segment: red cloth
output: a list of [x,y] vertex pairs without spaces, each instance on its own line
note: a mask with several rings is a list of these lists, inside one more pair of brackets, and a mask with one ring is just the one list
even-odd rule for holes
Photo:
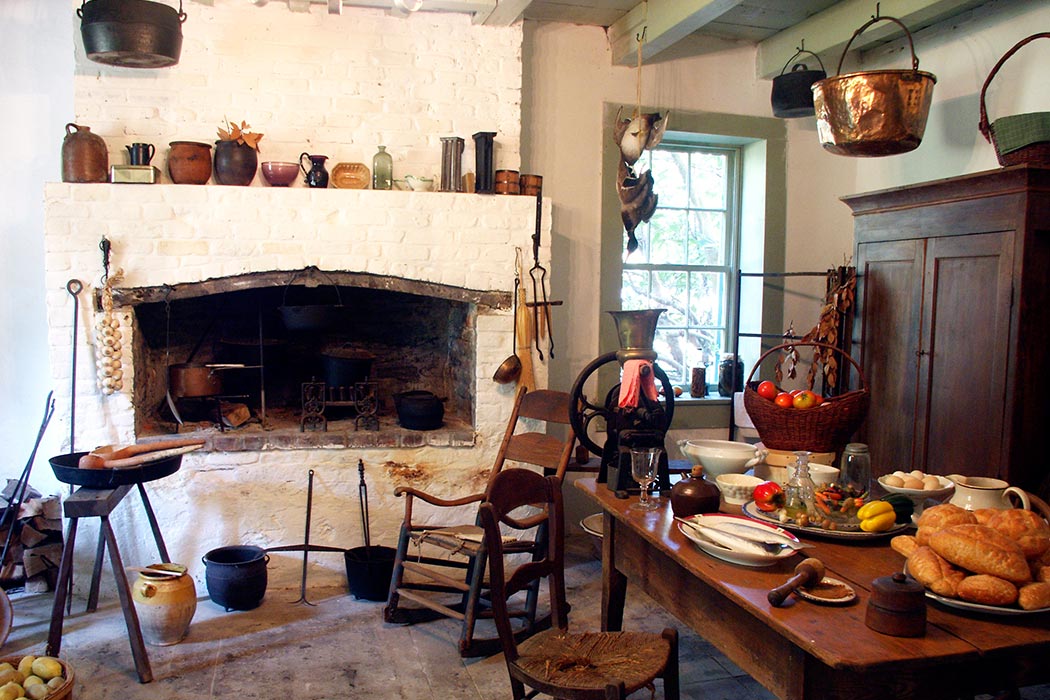
[[[618,404],[620,408],[634,408],[638,406],[639,398],[642,393],[651,401],[656,401],[658,397],[653,369],[653,361],[638,359],[636,360],[629,360],[624,363]],[[647,367],[648,371],[643,376],[642,367]]]

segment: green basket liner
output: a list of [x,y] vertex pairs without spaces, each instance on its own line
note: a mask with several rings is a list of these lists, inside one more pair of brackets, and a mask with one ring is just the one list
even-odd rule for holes
[[1050,112],[1034,112],[1002,117],[992,122],[991,126],[995,147],[1000,154],[1010,153],[1035,143],[1050,141]]

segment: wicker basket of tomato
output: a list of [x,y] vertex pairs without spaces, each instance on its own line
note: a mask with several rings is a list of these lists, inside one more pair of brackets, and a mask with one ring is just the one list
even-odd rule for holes
[[[749,375],[743,391],[744,406],[766,448],[781,450],[807,450],[817,452],[837,452],[844,446],[866,417],[870,402],[870,392],[860,367],[847,353],[834,346],[814,341],[799,341],[775,346],[761,355]],[[803,392],[806,401],[778,402],[780,391],[771,397],[767,386],[762,386],[764,396],[759,394],[759,385],[768,383],[753,381],[754,375],[765,359],[777,352],[794,348],[800,346],[812,346],[839,354],[855,368],[861,387],[836,396],[824,398],[814,393],[812,385]]]

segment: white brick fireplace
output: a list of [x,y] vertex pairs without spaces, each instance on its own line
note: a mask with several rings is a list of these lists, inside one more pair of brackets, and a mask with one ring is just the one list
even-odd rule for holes
[[[373,543],[393,544],[403,504],[391,494],[399,483],[455,495],[482,484],[505,424],[514,387],[494,384],[491,373],[512,350],[512,296],[516,246],[530,256],[535,225],[535,199],[527,197],[418,192],[267,187],[259,178],[249,187],[172,185],[165,176],[156,185],[48,184],[45,195],[45,254],[52,368],[60,407],[69,401],[73,302],[65,287],[72,277],[84,281],[77,324],[76,449],[135,441],[132,351],[140,332],[132,308],[117,307],[125,359],[124,387],[113,395],[102,394],[96,373],[94,328],[103,236],[111,242],[111,272],[122,270],[121,290],[186,284],[255,273],[289,272],[309,267],[440,285],[499,301],[475,306],[474,430],[419,440],[413,447],[384,443],[366,449],[333,445],[300,450],[272,443],[259,450],[233,452],[211,449],[185,456],[180,472],[147,486],[173,559],[189,565],[203,592],[202,554],[217,546],[246,543],[265,547],[303,542],[307,470],[315,470],[311,542],[348,548],[363,544],[358,507],[357,459],[364,459],[371,503]],[[439,173],[441,136],[460,135],[468,142],[463,171],[473,170],[472,132],[497,131],[496,167],[519,168],[521,28],[474,28],[467,17],[423,12],[402,20],[373,10],[345,10],[341,16],[326,16],[323,4],[306,13],[290,12],[283,2],[260,7],[231,0],[216,0],[213,6],[188,4],[182,59],[177,67],[152,71],[110,68],[87,62],[78,40],[75,119],[106,139],[112,164],[125,162],[123,145],[138,140],[157,144],[159,169],[164,172],[167,140],[210,140],[222,118],[245,119],[265,135],[260,160],[295,160],[299,152],[326,153],[332,160],[368,162],[379,142],[395,155],[395,176]],[[127,498],[114,521],[126,563],[142,566],[156,559],[147,522],[135,498]],[[313,555],[310,585],[339,584],[344,572],[342,558]],[[298,555],[275,555],[269,572],[273,588],[298,586]],[[541,261],[549,267],[550,203],[543,212]],[[94,553],[90,536],[77,549],[83,572]]]

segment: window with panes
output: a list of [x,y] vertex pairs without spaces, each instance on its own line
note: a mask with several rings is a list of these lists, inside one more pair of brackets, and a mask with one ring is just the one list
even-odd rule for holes
[[[666,308],[659,320],[655,343],[660,365],[673,384],[689,384],[692,367],[715,367],[727,346],[728,326],[735,300],[732,280],[738,239],[739,151],[734,148],[669,143],[667,139],[657,148],[647,152],[635,167],[639,172],[651,167],[658,196],[658,205],[649,222],[641,224],[636,231],[640,247],[629,255],[624,245],[621,302],[624,310]],[[709,370],[707,383],[716,381]]]

